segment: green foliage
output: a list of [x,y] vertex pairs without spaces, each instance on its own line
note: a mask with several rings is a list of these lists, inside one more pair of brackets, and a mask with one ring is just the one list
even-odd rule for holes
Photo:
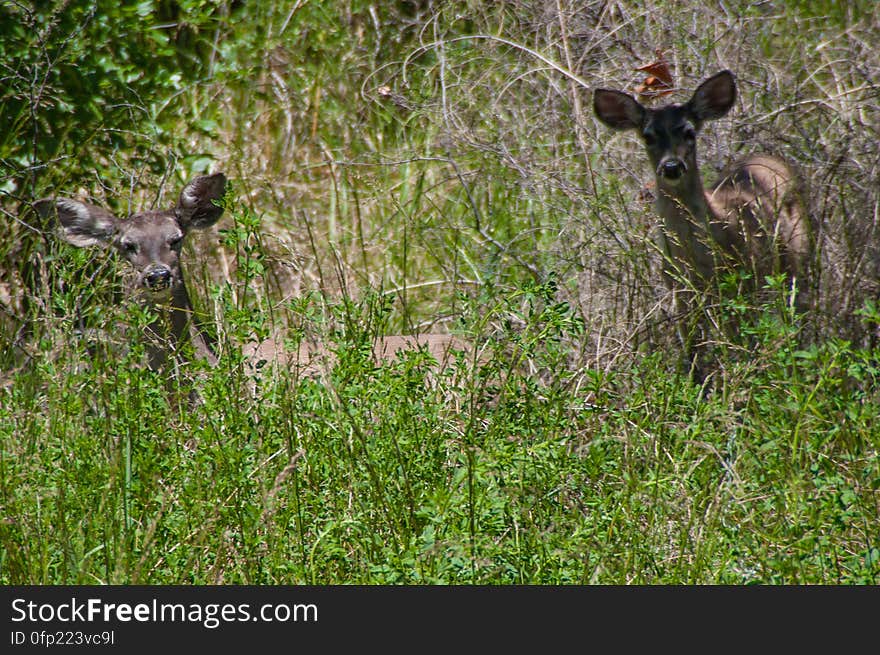
[[[0,583],[278,584],[880,583],[877,305],[873,274],[876,141],[871,131],[877,62],[868,46],[877,24],[871,3],[795,3],[775,14],[769,4],[735,3],[722,15],[696,2],[685,12],[649,11],[637,3],[544,2],[169,2],[98,2],[5,3],[0,10],[0,207],[4,221],[0,284],[3,379],[0,384]],[[682,87],[721,61],[738,69],[742,111],[707,131],[707,162],[759,141],[790,154],[806,169],[812,212],[829,238],[817,257],[819,275],[797,283],[821,295],[804,313],[785,278],[730,274],[699,300],[692,324],[702,323],[715,368],[703,387],[677,371],[685,349],[675,340],[651,230],[655,219],[639,198],[637,155],[630,140],[594,130],[587,96],[567,72],[592,86],[633,83],[632,68],[667,45]],[[184,180],[207,170],[224,170],[232,181],[219,230],[184,252],[188,285],[219,344],[219,363],[210,368],[184,343],[175,365],[158,372],[145,367],[145,332],[153,311],[121,297],[123,268],[108,253],[67,247],[19,207],[43,195],[88,196],[122,216],[134,209],[170,205]],[[472,343],[440,369],[425,348],[377,361],[370,345],[379,335],[451,331]],[[279,361],[252,361],[242,346],[272,337],[291,351],[317,341],[332,355],[310,375]],[[694,17],[715,28],[694,40]],[[856,64],[837,50],[844,41],[860,54]],[[220,249],[222,275],[205,263]]]
[[[0,183],[7,193],[34,193],[52,184],[89,178],[91,170],[98,168],[111,184],[128,173],[129,167],[163,174],[181,147],[174,130],[183,116],[193,121],[198,114],[186,99],[206,77],[206,63],[201,54],[221,25],[215,9],[202,2],[118,3],[99,1],[77,2],[6,3],[0,11],[0,60],[6,64],[0,112],[7,126],[0,141],[0,157],[7,168]],[[124,165],[122,172],[107,165],[109,157]],[[73,165],[57,167],[56,162],[70,159]],[[114,153],[125,153],[121,161]]]
[[[207,374],[197,363],[181,370],[174,383],[137,366],[138,347],[122,357],[70,352],[69,358],[87,358],[91,366],[71,369],[62,362],[21,373],[3,396],[3,506],[15,520],[2,522],[5,582],[126,583],[533,583],[632,582],[715,583],[773,582],[878,583],[876,494],[879,487],[877,404],[870,400],[875,378],[865,379],[868,354],[841,343],[798,351],[794,336],[768,318],[746,327],[756,356],[731,375],[727,388],[705,398],[689,380],[669,376],[661,357],[648,358],[623,376],[592,375],[592,386],[577,391],[556,344],[578,336],[582,327],[554,298],[553,283],[514,290],[494,311],[494,316],[522,321],[491,357],[475,366],[463,352],[446,371],[434,372],[427,353],[412,352],[393,362],[375,362],[366,347],[385,310],[375,300],[333,308],[347,329],[336,336],[338,358],[326,378],[296,378],[264,369],[253,396],[245,363],[231,356]],[[195,381],[202,402],[174,401]],[[515,364],[552,372],[545,385]],[[150,317],[127,317],[134,327]]]
[[842,27],[875,14],[877,9],[876,4],[867,0],[857,0],[850,2],[839,0],[791,0],[785,4],[792,10],[797,12],[807,18],[829,21],[837,27]]

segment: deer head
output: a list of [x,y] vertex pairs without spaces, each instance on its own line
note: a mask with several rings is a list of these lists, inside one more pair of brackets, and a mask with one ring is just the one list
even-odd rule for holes
[[707,79],[698,87],[689,101],[682,104],[671,104],[655,109],[646,108],[630,95],[620,91],[599,88],[594,95],[594,110],[598,118],[609,127],[619,130],[631,129],[636,131],[643,142],[653,167],[658,185],[665,187],[675,187],[684,180],[697,179],[696,137],[705,122],[723,117],[732,107],[736,98],[736,86],[733,74],[725,70]]

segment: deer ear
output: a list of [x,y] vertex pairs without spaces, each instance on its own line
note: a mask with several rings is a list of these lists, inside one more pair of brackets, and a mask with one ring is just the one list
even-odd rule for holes
[[182,191],[176,209],[176,213],[183,229],[203,229],[211,226],[218,221],[224,211],[223,207],[215,205],[215,201],[220,201],[224,197],[226,186],[226,176],[222,173],[218,173],[208,176],[200,176],[192,180]]
[[595,114],[603,123],[612,128],[620,130],[627,129],[641,129],[644,123],[645,115],[645,108],[631,96],[620,91],[604,89],[596,89],[593,96],[593,105]]
[[732,107],[736,98],[736,85],[734,75],[729,70],[724,70],[707,79],[697,88],[688,104],[688,108],[696,120],[700,122],[719,118],[725,115]]
[[101,207],[66,198],[38,200],[34,205],[37,214],[45,221],[50,221],[57,217],[60,236],[67,242],[77,247],[106,246],[111,242],[117,228],[118,220],[113,214]]

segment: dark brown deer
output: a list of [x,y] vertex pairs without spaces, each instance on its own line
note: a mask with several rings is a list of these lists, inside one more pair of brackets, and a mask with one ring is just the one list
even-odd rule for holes
[[183,241],[191,229],[206,229],[218,221],[224,210],[216,204],[225,194],[226,177],[221,173],[194,178],[182,191],[176,206],[168,210],[139,212],[122,220],[99,206],[67,198],[45,199],[35,202],[35,209],[45,219],[56,217],[60,235],[67,242],[78,247],[112,247],[130,263],[135,273],[131,294],[154,306],[159,317],[149,327],[150,337],[146,343],[150,368],[159,369],[164,365],[170,352],[177,353],[184,339],[190,340],[197,355],[206,359],[212,364],[216,363],[214,343],[195,318],[180,262]]
[[[792,281],[804,275],[811,249],[811,237],[808,220],[802,207],[798,181],[791,167],[779,157],[761,154],[752,155],[731,163],[711,189],[704,189],[697,163],[696,137],[706,121],[721,118],[732,108],[736,97],[735,75],[725,70],[705,80],[686,103],[647,108],[630,95],[616,90],[596,89],[593,100],[595,114],[603,123],[616,130],[634,130],[643,142],[654,172],[656,188],[655,209],[663,221],[660,243],[664,256],[664,274],[676,293],[675,315],[681,316],[692,293],[709,292],[722,270],[745,269],[750,272],[754,284],[761,284],[767,274],[786,272]],[[804,307],[802,291],[797,304]],[[686,345],[690,339],[680,334]]]

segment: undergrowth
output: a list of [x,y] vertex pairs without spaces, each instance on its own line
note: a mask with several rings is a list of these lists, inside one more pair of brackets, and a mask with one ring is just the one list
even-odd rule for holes
[[[678,9],[628,2],[347,2],[330,3],[70,2],[7,5],[0,9],[0,111],[8,128],[0,140],[0,303],[0,582],[7,584],[417,584],[877,584],[880,580],[880,433],[878,429],[877,188],[877,8],[874,3],[675,3]],[[691,322],[704,324],[712,368],[703,380],[688,375],[652,234],[656,221],[641,183],[651,175],[634,138],[604,132],[591,115],[589,91],[598,86],[631,89],[658,48],[667,54],[683,99],[705,75],[727,67],[736,71],[740,97],[731,117],[704,130],[698,147],[707,174],[743,151],[761,149],[785,155],[801,170],[818,244],[808,278],[797,281],[812,300],[800,309],[784,279],[726,279],[700,302]],[[31,201],[49,195],[84,197],[118,214],[166,205],[184,182],[205,171],[225,171],[231,182],[224,219],[184,251],[188,286],[218,345],[219,363],[211,368],[184,346],[174,367],[155,372],[143,365],[148,310],[122,299],[124,266],[108,256],[63,245],[27,211]],[[377,336],[451,332],[468,344],[439,369],[426,349],[376,361],[370,345]],[[246,357],[246,345],[269,338],[294,351],[302,343],[320,343],[332,356],[316,374]]]

